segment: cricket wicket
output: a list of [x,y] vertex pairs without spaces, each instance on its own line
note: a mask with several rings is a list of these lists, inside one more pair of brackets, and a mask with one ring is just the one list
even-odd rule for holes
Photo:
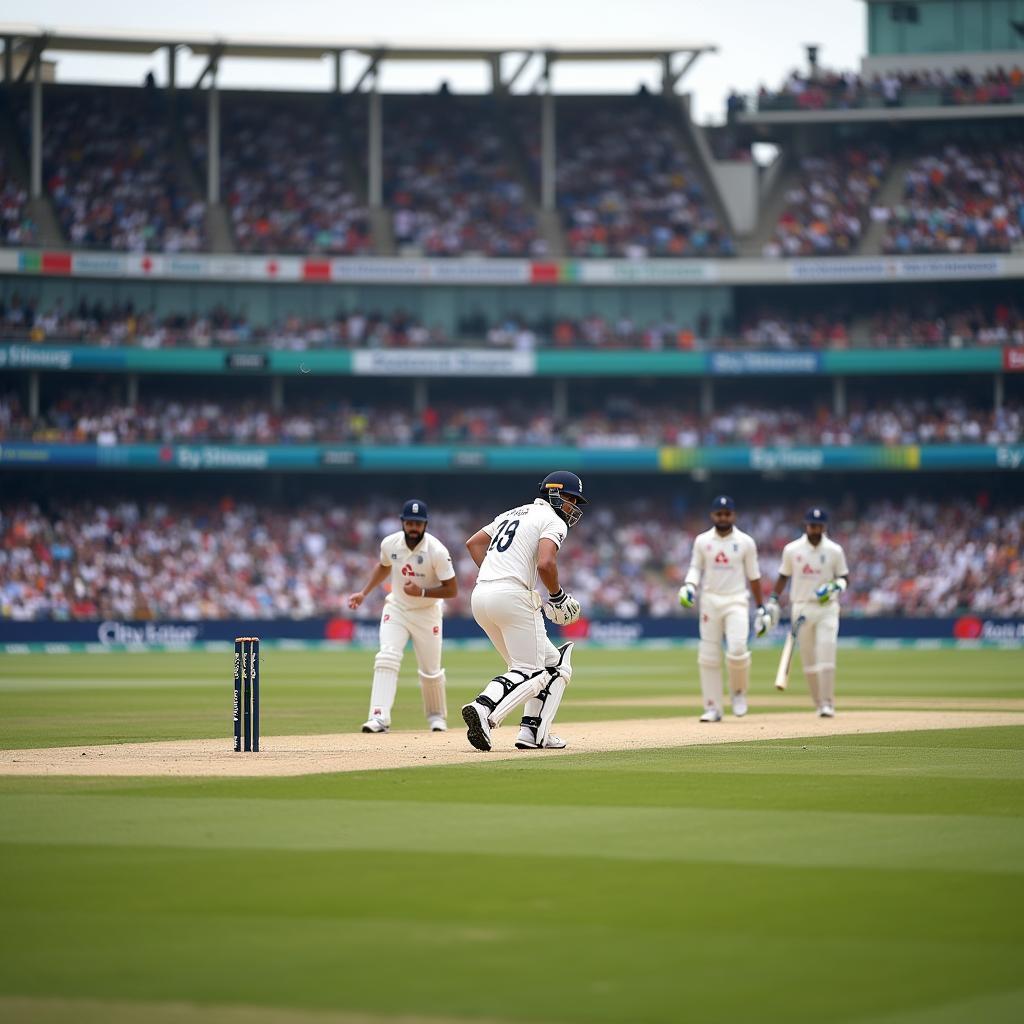
[[[241,637],[235,639],[233,709],[234,752],[259,752],[260,716],[260,684],[259,661],[260,640],[256,637]],[[243,721],[244,725],[244,747],[243,742]]]

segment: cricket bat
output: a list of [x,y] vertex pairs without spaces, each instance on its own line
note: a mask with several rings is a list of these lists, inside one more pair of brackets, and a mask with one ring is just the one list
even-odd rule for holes
[[776,689],[780,691],[785,690],[787,686],[790,668],[796,639],[800,628],[806,619],[801,615],[792,625],[790,630],[787,634],[782,651],[774,683]]

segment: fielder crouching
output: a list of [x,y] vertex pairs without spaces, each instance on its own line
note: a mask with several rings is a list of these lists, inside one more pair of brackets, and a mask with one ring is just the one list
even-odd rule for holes
[[835,713],[835,681],[840,610],[838,598],[848,585],[849,573],[843,548],[825,535],[828,517],[822,508],[811,508],[804,517],[804,536],[785,545],[775,587],[768,600],[769,615],[774,624],[779,619],[779,599],[791,578],[791,620],[799,625],[797,636],[804,675],[819,717],[832,718]]
[[[556,624],[565,625],[579,620],[580,604],[560,587],[557,558],[568,529],[579,521],[585,500],[581,479],[572,472],[557,471],[544,478],[535,501],[505,511],[467,540],[466,547],[480,570],[471,600],[473,615],[508,668],[489,682],[482,692],[462,709],[470,744],[483,752],[492,749],[492,731],[513,709],[526,702],[515,745],[519,750],[564,749],[565,742],[551,733],[551,726],[572,672],[571,659],[572,641],[556,648],[547,637],[541,612]],[[534,588],[538,575],[548,594],[546,603]]]

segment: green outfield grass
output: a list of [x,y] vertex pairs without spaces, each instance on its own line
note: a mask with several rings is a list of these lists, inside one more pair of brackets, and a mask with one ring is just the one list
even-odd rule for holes
[[[745,743],[666,750],[489,760],[454,766],[278,779],[0,778],[0,1018],[43,1021],[180,1020],[175,1004],[194,1004],[211,1021],[384,1021],[395,1017],[512,1022],[842,1021],[882,1024],[1024,1019],[1024,727],[995,727]],[[87,742],[221,736],[229,746],[230,654],[11,655],[0,659],[0,745],[7,748]],[[1021,652],[996,650],[848,651],[840,655],[839,711],[886,698],[917,698],[922,705],[1024,698]],[[265,652],[262,726],[267,735],[350,730],[365,716],[372,652]],[[693,651],[583,650],[560,721],[699,713]],[[451,707],[471,695],[496,667],[484,652],[450,651],[447,656]],[[402,678],[395,728],[421,727],[412,661]],[[754,712],[771,711],[775,652],[755,657]],[[642,711],[599,703],[622,698],[645,699]],[[232,1012],[229,1007],[278,1008],[276,1016]]]

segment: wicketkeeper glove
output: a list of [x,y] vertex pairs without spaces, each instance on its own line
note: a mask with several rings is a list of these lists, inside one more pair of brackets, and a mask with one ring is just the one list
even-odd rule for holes
[[543,605],[544,614],[549,620],[558,625],[566,625],[574,623],[581,617],[581,606],[575,598],[560,588],[556,593],[550,594],[548,602]]
[[831,600],[834,594],[840,593],[846,589],[847,584],[845,579],[837,579],[821,585],[816,589],[815,593],[820,604],[826,604]]
[[778,625],[781,616],[781,612],[778,598],[774,593],[768,597],[765,607],[769,620],[769,624],[772,628]]
[[763,636],[767,631],[771,623],[770,613],[764,605],[759,605],[756,609],[754,619],[755,636],[759,637]]
[[678,595],[680,606],[687,608],[691,608],[695,604],[696,598],[696,587],[691,583],[685,583],[680,587]]

